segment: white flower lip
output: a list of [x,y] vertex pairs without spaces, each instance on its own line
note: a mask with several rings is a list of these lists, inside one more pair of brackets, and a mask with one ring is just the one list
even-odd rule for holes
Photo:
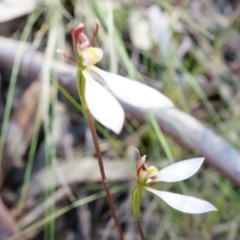
[[[86,99],[89,106],[90,111],[95,119],[101,123],[101,124],[110,129],[117,134],[120,133],[124,123],[125,115],[124,110],[114,96],[100,84],[92,78],[88,72],[88,69],[93,71],[102,77],[109,87],[115,96],[121,100],[126,102],[129,104],[142,108],[152,108],[173,107],[173,103],[165,96],[156,90],[148,86],[126,78],[124,77],[109,73],[99,69],[95,66],[91,66],[86,69],[83,73],[86,79]],[[85,59],[87,60],[87,56]],[[89,59],[91,60],[91,56]]]
[[101,76],[107,84],[116,97],[125,102],[136,107],[145,108],[155,108],[170,107],[174,107],[173,102],[164,95],[155,89],[136,81],[134,81],[125,77],[107,72],[93,66],[89,68]]
[[97,82],[85,71],[83,73],[86,79],[86,91],[85,93],[88,106],[90,111],[94,118],[100,122],[100,123],[114,132],[118,134],[121,132],[122,126],[123,126],[125,117],[124,112],[121,106],[118,101],[114,98],[112,94],[109,92],[101,85]]
[[192,158],[194,159],[183,160],[168,166],[163,169],[159,171],[159,181],[168,182],[176,182],[184,180],[190,177],[196,173],[200,168],[203,162],[204,162],[204,158]]
[[157,195],[173,208],[186,213],[195,214],[205,213],[211,211],[217,211],[217,209],[210,203],[204,200],[189,196],[186,196],[169,192],[159,191],[156,190],[148,187],[145,187],[146,190],[151,192]]
[[[207,212],[212,211],[217,211],[217,209],[210,203],[204,200],[189,196],[185,196],[180,194],[170,193],[172,192],[159,191],[149,187],[144,187],[144,189],[151,192],[155,194],[165,201],[168,204],[172,207],[180,211],[187,213],[194,214],[198,214]],[[176,182],[184,180],[190,177],[196,173],[200,168],[205,158],[192,158],[194,159],[185,160],[175,163],[159,171],[158,181],[171,182]],[[151,178],[147,183],[151,183]]]

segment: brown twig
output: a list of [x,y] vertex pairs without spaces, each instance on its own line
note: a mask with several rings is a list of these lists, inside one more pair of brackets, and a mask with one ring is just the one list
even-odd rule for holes
[[[204,156],[207,162],[217,169],[220,172],[230,179],[240,187],[240,153],[222,138],[191,116],[177,109],[173,108],[174,109],[161,109],[153,112],[158,123],[162,130],[184,146],[198,152],[200,156]],[[4,38],[0,38],[0,65],[5,67],[11,70],[17,49],[21,44],[21,47],[25,48],[25,54],[22,59],[19,74],[29,80],[27,81],[34,81],[38,76],[41,70],[41,67],[44,60],[44,56],[43,54],[32,49],[28,45]],[[78,100],[78,94],[75,79],[76,67],[60,62],[56,62],[52,68],[54,75],[58,74],[59,83]],[[139,109],[122,102],[122,105],[127,113],[128,112],[133,116],[140,121],[145,121],[143,109]]]

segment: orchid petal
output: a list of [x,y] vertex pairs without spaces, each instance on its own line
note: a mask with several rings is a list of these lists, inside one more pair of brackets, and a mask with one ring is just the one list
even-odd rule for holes
[[121,106],[118,102],[103,86],[98,83],[86,72],[84,72],[84,75],[86,79],[86,89],[85,91],[87,103],[90,111],[94,118],[98,121],[103,125],[111,130],[117,134],[120,133],[124,123],[125,115],[123,110]]
[[217,209],[210,203],[204,200],[189,196],[186,196],[178,194],[168,192],[160,191],[147,187],[145,189],[155,194],[161,198],[168,204],[172,207],[180,211],[187,213],[194,214],[198,214],[207,212],[212,211],[217,211]]
[[105,81],[111,90],[120,100],[137,107],[144,108],[151,108],[170,107],[174,106],[172,102],[167,97],[156,90],[146,85],[118,75],[106,72],[93,66],[90,69],[100,75]]
[[204,158],[194,158],[192,159],[180,161],[169,166],[159,171],[159,178],[158,176],[159,181],[168,182],[175,182],[184,180],[190,177],[196,173],[200,168],[204,160]]

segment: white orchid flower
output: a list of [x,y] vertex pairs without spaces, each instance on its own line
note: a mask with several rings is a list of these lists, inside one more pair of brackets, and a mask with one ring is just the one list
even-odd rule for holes
[[[84,25],[80,24],[77,28],[72,31],[72,35],[77,59],[78,68],[81,72],[81,76],[85,77],[85,97],[89,109],[94,118],[103,125],[116,133],[120,133],[124,123],[125,116],[124,111],[117,99],[139,108],[150,108],[173,107],[173,103],[165,96],[156,90],[143,84],[129,79],[125,77],[110,73],[93,66],[101,60],[103,56],[103,52],[100,48],[92,47],[99,28],[96,24],[96,29],[91,41],[86,36],[83,32]],[[101,77],[109,87],[110,91],[106,90],[99,82],[90,75],[90,71],[92,71]]]
[[190,177],[196,173],[200,168],[203,162],[204,162],[204,158],[195,158],[178,162],[171,165],[165,168],[160,171],[158,171],[156,167],[152,166],[148,167],[145,161],[146,156],[141,157],[138,151],[137,174],[137,185],[134,190],[133,193],[133,211],[136,217],[139,217],[140,213],[140,207],[141,195],[141,190],[144,189],[155,194],[167,203],[167,204],[176,209],[183,212],[193,214],[198,214],[217,210],[212,204],[204,200],[189,196],[163,191],[159,191],[150,187],[157,182],[161,181],[166,182],[176,182],[184,180]]

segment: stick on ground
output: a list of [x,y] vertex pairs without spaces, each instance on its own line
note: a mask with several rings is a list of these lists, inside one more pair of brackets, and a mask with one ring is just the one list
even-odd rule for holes
[[[228,178],[233,181],[236,185],[240,186],[240,152],[235,149],[222,138],[201,123],[193,117],[177,109],[173,108],[174,109],[163,109],[153,112],[161,129],[184,147],[187,147],[199,153],[199,156],[204,156],[207,162]],[[36,51],[26,44],[20,43],[16,41],[0,37],[0,66],[11,69],[15,58],[17,48],[21,47],[25,49],[21,64],[19,71],[20,75],[28,79],[29,84],[37,78],[41,71],[41,67],[44,60],[44,56],[41,52]],[[79,100],[75,79],[76,67],[62,62],[56,62],[52,67],[53,74],[58,76],[59,83],[75,98]],[[145,121],[144,114],[144,110],[133,107],[124,103],[121,103],[125,111],[129,113],[139,121]]]

